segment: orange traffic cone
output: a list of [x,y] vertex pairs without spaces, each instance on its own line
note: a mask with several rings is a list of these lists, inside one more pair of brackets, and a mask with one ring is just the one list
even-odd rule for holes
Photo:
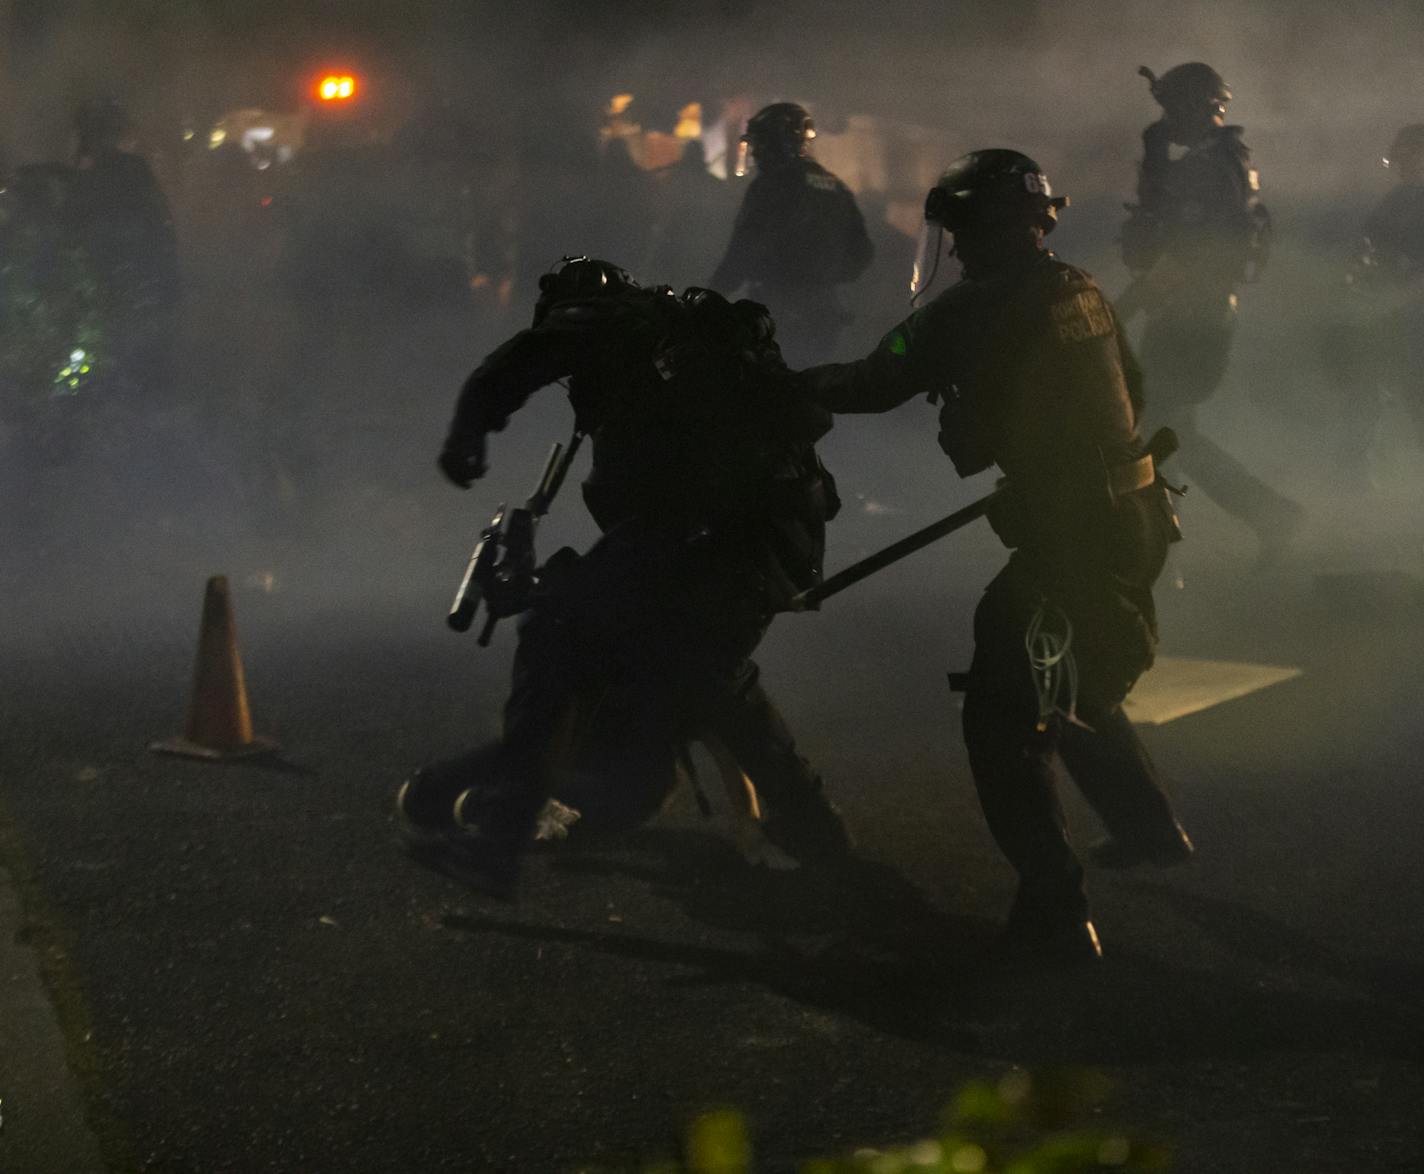
[[224,576],[214,576],[207,581],[191,703],[185,735],[149,744],[152,751],[213,760],[220,760],[274,753],[278,748],[276,742],[253,734],[242,664],[239,652],[227,581]]

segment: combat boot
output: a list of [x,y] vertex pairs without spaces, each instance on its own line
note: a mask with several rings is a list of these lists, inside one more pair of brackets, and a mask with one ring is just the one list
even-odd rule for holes
[[1078,903],[1076,908],[1064,903],[1036,901],[1026,897],[1021,887],[1009,916],[1002,939],[1003,946],[1011,954],[1026,955],[1053,965],[1075,966],[1101,961],[1102,948],[1094,925]]
[[401,831],[409,840],[417,842],[440,838],[457,830],[453,812],[453,798],[465,785],[464,781],[454,780],[429,767],[421,767],[402,783],[394,797],[394,809]]
[[460,757],[422,766],[403,782],[395,795],[394,809],[402,834],[413,844],[428,843],[459,832],[453,810],[456,799],[468,789],[492,786],[497,776],[500,749],[497,742],[478,748]]

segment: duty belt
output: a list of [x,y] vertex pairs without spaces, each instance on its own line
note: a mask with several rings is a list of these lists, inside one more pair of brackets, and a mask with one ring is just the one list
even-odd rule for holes
[[1155,462],[1151,453],[1145,453],[1134,461],[1109,467],[1108,471],[1110,491],[1115,498],[1127,496],[1150,486],[1155,482],[1157,475]]
[[1126,496],[1151,486],[1158,480],[1157,465],[1177,452],[1179,448],[1179,440],[1174,430],[1168,427],[1157,429],[1147,442],[1143,454],[1134,460],[1118,465],[1109,466],[1107,471],[1110,491],[1114,498]]

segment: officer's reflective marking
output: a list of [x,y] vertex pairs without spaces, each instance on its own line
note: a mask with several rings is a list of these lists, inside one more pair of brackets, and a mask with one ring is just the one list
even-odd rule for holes
[[1253,168],[1248,170],[1247,176],[1248,180],[1248,185],[1251,191],[1256,192],[1260,191],[1260,185],[1259,172]]
[[805,181],[808,186],[827,191],[834,191],[838,189],[838,184],[834,176],[811,172],[806,172]]
[[901,332],[896,331],[890,336],[889,345],[889,349],[892,354],[899,356],[906,356],[908,349],[907,340]]
[[1168,657],[1159,657],[1151,670],[1145,674],[1125,703],[1125,712],[1137,724],[1161,725],[1301,676],[1304,670],[1294,667]]
[[1106,336],[1114,333],[1113,321],[1101,295],[1096,289],[1086,289],[1072,297],[1056,303],[1052,307],[1052,313],[1060,341],[1066,343],[1082,342],[1093,338]]

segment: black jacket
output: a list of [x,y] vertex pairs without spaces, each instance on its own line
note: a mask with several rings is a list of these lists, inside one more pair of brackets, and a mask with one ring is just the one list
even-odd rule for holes
[[1224,296],[1265,263],[1269,245],[1270,218],[1259,196],[1259,178],[1237,126],[1218,127],[1200,144],[1173,161],[1164,151],[1144,158],[1139,177],[1137,205],[1122,234],[1124,262],[1134,272],[1145,271],[1167,256],[1193,289],[1210,298]]
[[870,264],[874,253],[862,216],[847,185],[812,159],[799,158],[781,167],[759,173],[749,186],[738,214],[726,253],[710,283],[714,288],[731,293],[746,284],[781,293],[842,283],[858,278]]
[[740,540],[757,559],[772,549],[778,575],[799,589],[819,578],[826,520],[834,511],[834,488],[815,455],[814,442],[830,428],[829,414],[802,396],[781,359],[765,309],[751,302],[730,303],[711,291],[691,290],[680,298],[666,288],[558,303],[537,326],[520,332],[489,356],[463,385],[448,443],[457,448],[472,433],[495,431],[539,388],[566,377],[578,427],[592,438],[593,464],[584,488],[585,502],[604,530],[631,520],[685,534],[704,527]]
[[924,393],[942,402],[940,443],[963,477],[997,466],[1007,478],[1026,530],[1022,544],[1055,562],[1074,562],[1094,548],[1112,499],[1107,491],[1107,466],[1130,462],[1140,451],[1141,375],[1111,307],[1090,276],[1044,251],[989,278],[960,281],[891,330],[867,359],[813,368],[800,375],[808,396],[834,412],[886,411]]

